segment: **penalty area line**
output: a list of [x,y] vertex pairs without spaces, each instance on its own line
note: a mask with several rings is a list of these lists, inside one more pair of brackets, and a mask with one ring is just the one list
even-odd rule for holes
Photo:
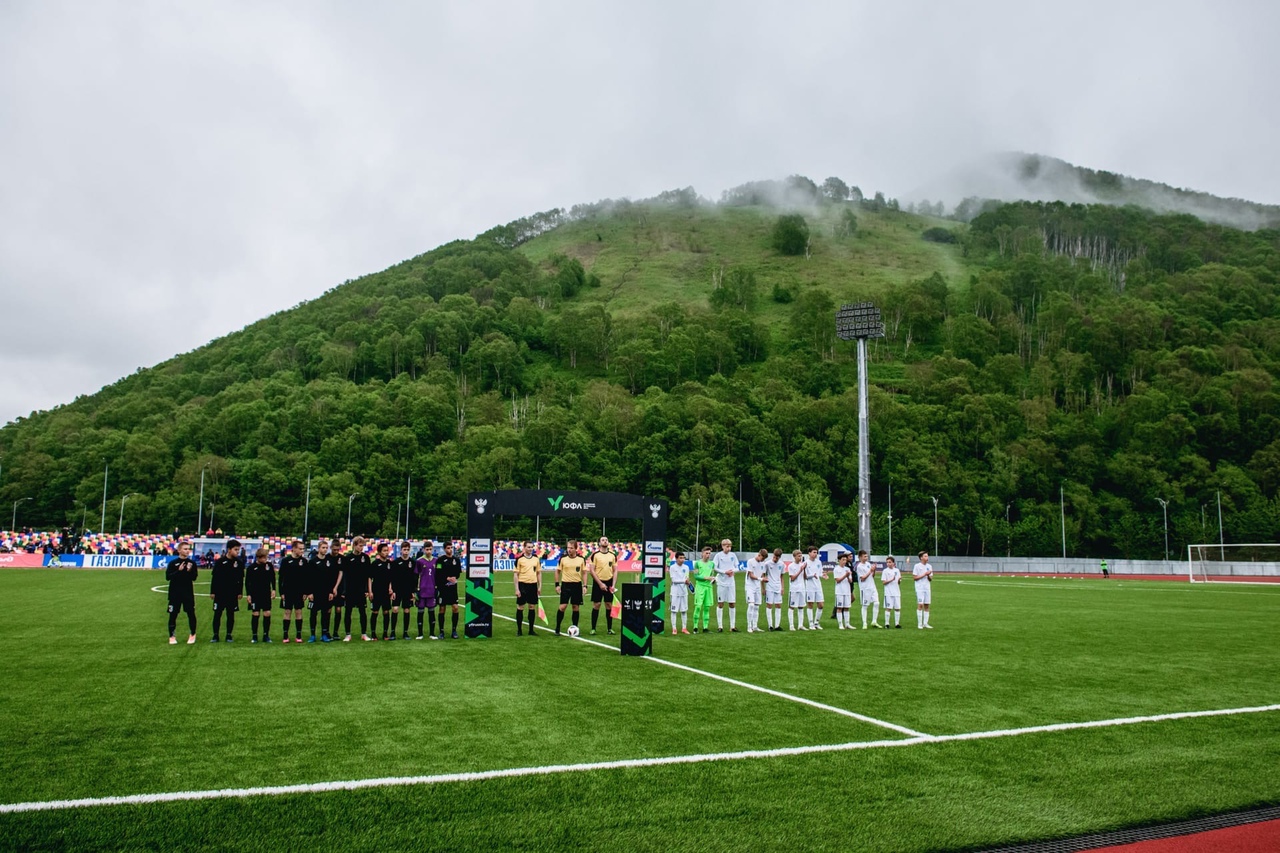
[[[653,656],[646,656],[643,660],[681,670],[761,693],[843,716],[903,734],[912,738],[929,738],[927,734],[902,726],[845,709],[746,682]],[[580,636],[576,638],[569,638],[611,651],[617,652],[618,648]],[[513,618],[494,613],[493,615],[514,622]]]
[[1280,711],[1280,704],[1253,707],[1173,713],[957,734],[834,744],[616,760],[576,764],[562,764],[455,773],[300,784],[189,791],[0,804],[0,814],[63,810],[96,806],[143,805],[173,802],[256,797],[468,782],[583,772],[727,761],[776,758],[998,738],[1083,729],[1109,727],[1217,716],[1227,716]]

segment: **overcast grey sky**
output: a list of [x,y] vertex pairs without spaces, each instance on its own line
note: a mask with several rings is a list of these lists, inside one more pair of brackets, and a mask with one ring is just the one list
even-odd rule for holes
[[743,181],[802,173],[902,195],[984,152],[1022,150],[1224,195],[1280,203],[1278,2],[936,3],[557,2],[523,3],[0,2],[0,286],[5,324],[0,340],[0,422],[63,402],[320,293],[337,283],[532,212],[607,197],[642,197],[691,183],[706,197]]

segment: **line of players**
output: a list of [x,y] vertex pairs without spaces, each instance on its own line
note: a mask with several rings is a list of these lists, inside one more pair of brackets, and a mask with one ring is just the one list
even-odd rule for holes
[[[782,631],[783,578],[787,584],[787,618],[789,630],[822,630],[821,619],[825,603],[822,581],[830,575],[835,581],[834,617],[840,630],[856,628],[849,622],[853,587],[856,578],[863,629],[879,628],[880,591],[876,585],[876,572],[866,551],[858,551],[856,564],[850,552],[840,552],[836,566],[829,572],[821,560],[816,546],[809,546],[807,558],[800,550],[793,551],[791,563],[782,562],[783,549],[762,549],[746,562],[747,632]],[[723,539],[720,552],[712,556],[710,545],[702,547],[701,558],[690,566],[679,551],[667,569],[671,581],[670,604],[673,631],[688,635],[689,595],[693,595],[693,633],[709,632],[710,610],[716,610],[717,632],[723,632],[726,608],[730,632],[736,632],[736,586],[734,578],[740,567],[730,539]],[[895,628],[901,628],[901,572],[890,555],[880,576],[884,602],[884,627],[889,629],[891,612]],[[932,572],[928,552],[922,551],[912,571],[917,604],[917,629],[929,629]],[[759,615],[762,598],[766,611],[768,629],[759,628]],[[868,625],[868,608],[873,612]]]
[[[417,606],[417,638],[445,639],[445,612],[451,609],[451,637],[458,639],[460,559],[454,554],[452,541],[443,544],[443,556],[433,557],[433,543],[427,540],[420,556],[414,559],[409,541],[400,545],[398,558],[390,557],[391,546],[380,542],[372,558],[363,552],[365,538],[356,536],[348,553],[331,553],[328,540],[320,539],[315,556],[306,558],[302,540],[294,540],[289,553],[281,559],[278,570],[270,564],[267,549],[259,548],[250,564],[241,557],[242,544],[233,538],[210,570],[210,593],[213,604],[213,643],[220,642],[221,624],[226,619],[226,642],[233,642],[235,618],[244,599],[251,614],[252,643],[258,643],[260,626],[262,641],[269,644],[273,604],[279,601],[283,624],[281,642],[290,643],[290,620],[294,629],[294,642],[302,643],[303,610],[310,610],[308,643],[333,641],[342,629],[344,643],[351,640],[353,610],[358,616],[361,640],[376,641],[378,617],[382,616],[382,640],[397,640],[396,623],[401,621],[401,638],[409,639],[410,610]],[[186,611],[190,632],[187,644],[197,641],[194,584],[200,572],[186,543],[179,545],[179,555],[167,565],[169,629],[169,644],[177,644],[175,633],[179,613]],[[424,616],[429,620],[429,633],[424,636]]]

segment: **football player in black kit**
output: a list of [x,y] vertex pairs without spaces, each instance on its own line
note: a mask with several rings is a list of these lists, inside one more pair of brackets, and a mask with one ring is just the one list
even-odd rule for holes
[[166,577],[168,581],[169,645],[177,644],[175,633],[178,615],[181,610],[186,610],[189,626],[188,644],[195,644],[197,623],[195,611],[193,585],[198,576],[198,569],[194,561],[190,559],[191,545],[185,541],[178,545],[178,556],[169,562],[166,571]]
[[439,639],[445,639],[444,617],[446,606],[452,606],[452,639],[458,639],[457,629],[459,618],[459,582],[462,572],[460,559],[455,555],[452,541],[446,541],[443,547],[444,553],[436,562],[436,588],[439,607]]
[[231,538],[227,543],[225,553],[214,561],[211,571],[211,599],[213,603],[213,636],[211,642],[218,643],[223,614],[226,614],[227,623],[226,640],[232,642],[235,617],[243,591],[245,570],[240,561],[241,542]]
[[338,558],[329,552],[329,541],[323,538],[319,540],[316,556],[309,561],[309,592],[307,598],[311,608],[310,621],[310,643],[316,642],[317,614],[321,623],[321,641],[326,643],[331,642],[330,619],[337,593],[339,575]]
[[293,540],[291,551],[281,559],[278,572],[279,591],[283,612],[283,643],[289,643],[289,624],[291,617],[294,622],[296,643],[302,643],[302,617],[307,589],[307,576],[309,568],[304,557],[302,540]]
[[251,616],[252,635],[251,643],[257,643],[260,616],[262,614],[263,642],[271,643],[270,635],[271,603],[276,596],[277,578],[274,570],[269,561],[269,551],[264,547],[259,547],[256,553],[254,562],[247,567],[245,574],[245,592],[248,599]]
[[391,639],[395,639],[397,613],[402,613],[402,639],[409,640],[409,631],[410,611],[413,605],[414,593],[418,581],[415,563],[411,556],[412,546],[410,541],[406,540],[401,545],[400,556],[391,562],[392,609],[391,628]]
[[372,592],[371,607],[372,636],[376,640],[378,635],[377,626],[379,613],[382,613],[382,640],[388,640],[388,624],[392,625],[390,639],[395,640],[394,623],[392,616],[391,582],[392,568],[389,559],[389,544],[384,542],[377,545],[375,557],[370,566],[370,588]]
[[353,609],[358,609],[362,640],[369,641],[367,603],[372,597],[370,578],[371,561],[367,555],[363,553],[364,540],[363,536],[357,536],[352,542],[349,551],[339,560],[340,578],[344,600],[344,642],[349,642],[351,638],[351,614]]

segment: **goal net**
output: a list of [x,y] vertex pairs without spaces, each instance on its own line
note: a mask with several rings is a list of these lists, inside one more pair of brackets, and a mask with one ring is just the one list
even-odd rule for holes
[[1280,543],[1234,544],[1205,543],[1188,545],[1188,573],[1190,582],[1213,582],[1280,583]]

